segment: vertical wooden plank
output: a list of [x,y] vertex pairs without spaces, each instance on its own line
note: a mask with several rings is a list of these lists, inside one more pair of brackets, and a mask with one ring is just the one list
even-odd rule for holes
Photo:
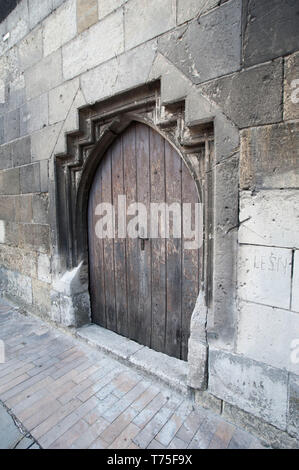
[[[182,264],[182,253],[181,249],[182,239],[173,239],[172,235],[166,242],[167,288],[167,308],[166,321],[165,350],[166,354],[174,357],[181,358],[181,339],[182,331],[181,312]],[[166,203],[171,204],[177,202],[181,203],[181,188],[182,180],[181,176],[182,166],[182,162],[177,153],[169,143],[165,141],[165,157],[166,179]]]
[[114,258],[115,280],[116,313],[117,323],[117,332],[124,336],[128,336],[128,320],[127,291],[126,268],[126,244],[125,239],[118,238],[119,231],[118,222],[118,196],[123,196],[124,194],[123,154],[122,153],[122,138],[118,138],[114,144],[112,150],[112,197],[115,210],[116,232],[117,237],[114,240]]
[[[107,328],[113,331],[117,331],[116,322],[116,316],[115,312],[116,308],[115,303],[115,281],[114,258],[114,240],[107,238],[103,240],[104,252],[104,269],[105,281],[106,303],[106,312]],[[112,160],[112,150],[110,147],[103,161],[102,168],[102,200],[106,203],[112,203],[112,190],[111,186],[112,178],[111,172]]]
[[[157,351],[164,352],[165,348],[166,307],[166,240],[161,238],[152,239],[152,330],[151,348]],[[151,202],[159,204],[165,202],[166,195],[165,192],[165,150],[164,139],[156,132],[150,131],[150,159],[151,193]]]
[[[128,323],[129,337],[132,339],[137,340],[138,336],[136,318],[138,310],[139,288],[139,275],[138,252],[138,240],[127,237],[126,242],[127,264],[127,290],[128,312]],[[127,197],[127,204],[128,206],[137,200],[137,182],[136,159],[136,127],[134,123],[127,129],[123,135],[123,148],[124,170],[124,183],[125,193]],[[127,217],[127,225],[131,218],[132,217]]]
[[[181,356],[183,360],[187,360],[188,352],[188,341],[190,333],[190,326],[191,318],[198,294],[199,288],[199,268],[198,264],[199,256],[199,249],[186,250],[184,245],[182,255],[182,274],[182,343]],[[196,187],[190,172],[184,162],[182,165],[182,203],[192,203],[192,214],[194,214],[195,206],[193,205],[199,202]],[[192,222],[192,229],[195,227]],[[184,222],[183,224],[183,234],[184,232]],[[194,221],[194,216],[192,218]]]
[[[137,315],[135,317],[137,338],[135,339],[140,343],[150,347],[151,339],[151,244],[149,231],[144,228],[143,236],[148,240],[139,240],[138,247],[139,277],[139,294]],[[149,157],[149,135],[150,131],[149,127],[137,122],[136,128],[137,186],[137,200],[145,206],[147,211],[147,228],[150,221],[150,177],[149,170],[150,166]]]
[[90,291],[92,318],[93,322],[103,327],[107,325],[106,319],[105,296],[104,268],[103,257],[103,241],[97,238],[95,231],[95,227],[97,220],[95,213],[96,206],[102,202],[102,183],[101,168],[99,168],[95,176],[89,196],[88,219],[89,252]]

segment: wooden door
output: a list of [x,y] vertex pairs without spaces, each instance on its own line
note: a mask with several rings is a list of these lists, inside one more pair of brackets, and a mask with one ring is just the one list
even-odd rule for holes
[[[97,206],[103,202],[111,202],[115,209],[115,232],[118,228],[118,212],[117,203],[119,195],[126,195],[127,208],[132,202],[142,202],[148,209],[151,202],[170,204],[176,202],[199,203],[195,184],[188,169],[174,148],[153,129],[141,123],[133,123],[111,146],[102,160],[95,175],[89,198],[89,247],[90,287],[93,322],[139,343],[174,357],[186,360],[191,316],[199,290],[200,249],[185,250],[183,239],[171,237],[167,239],[142,236],[138,238],[130,238],[98,239],[95,228],[99,217],[96,213]],[[126,222],[132,221],[132,216],[126,216]]]

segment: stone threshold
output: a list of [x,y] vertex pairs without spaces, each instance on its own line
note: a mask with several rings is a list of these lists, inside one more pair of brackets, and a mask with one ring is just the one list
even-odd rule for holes
[[177,359],[155,351],[145,346],[143,346],[127,338],[94,324],[90,324],[82,327],[76,330],[75,336],[84,341],[91,346],[103,352],[112,356],[126,365],[131,366],[163,382],[172,388],[181,393],[188,396],[192,395],[191,389],[187,386],[188,366],[187,362]]

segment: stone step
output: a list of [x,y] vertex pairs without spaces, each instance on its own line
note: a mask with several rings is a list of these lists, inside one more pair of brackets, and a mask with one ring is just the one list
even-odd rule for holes
[[161,381],[182,394],[189,396],[191,395],[191,390],[187,385],[188,363],[153,350],[139,344],[127,338],[94,324],[92,324],[77,329],[76,336],[91,346],[108,354],[119,360],[129,366],[130,365],[148,375],[152,376]]

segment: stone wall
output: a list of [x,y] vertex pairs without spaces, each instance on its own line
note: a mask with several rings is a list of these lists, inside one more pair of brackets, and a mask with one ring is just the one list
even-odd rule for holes
[[[11,296],[51,320],[72,326],[74,311],[71,294],[78,296],[77,309],[89,302],[76,270],[72,273],[61,272],[56,246],[57,230],[54,156],[67,151],[65,134],[79,129],[78,110],[156,79],[161,79],[161,103],[186,100],[186,120],[189,124],[214,120],[216,161],[213,170],[216,182],[214,206],[217,222],[214,235],[214,303],[208,310],[207,336],[209,349],[208,392],[215,397],[237,407],[298,438],[299,354],[299,293],[299,57],[298,0],[22,0],[0,24],[0,278],[2,293]],[[201,354],[194,352],[193,363],[200,360]],[[235,198],[239,193],[239,209]]]

